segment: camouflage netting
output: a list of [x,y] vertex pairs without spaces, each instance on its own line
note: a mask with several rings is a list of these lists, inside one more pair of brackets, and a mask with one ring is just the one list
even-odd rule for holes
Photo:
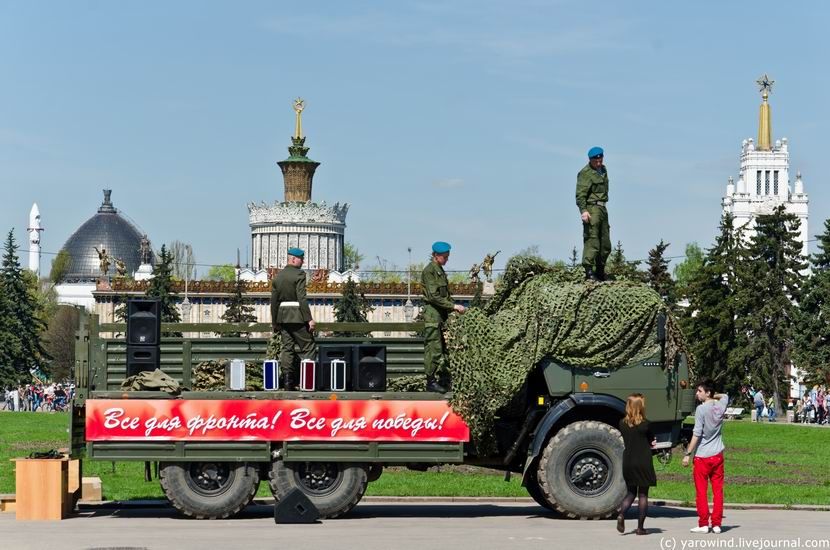
[[[453,393],[450,403],[469,425],[473,442],[481,455],[495,452],[492,428],[498,410],[506,406],[520,390],[530,370],[545,358],[582,368],[615,369],[636,360],[652,356],[658,349],[655,333],[658,313],[667,311],[665,304],[653,290],[641,284],[625,281],[600,283],[586,282],[580,274],[561,268],[551,267],[534,259],[520,258],[508,263],[500,289],[483,310],[475,308],[462,315],[452,315],[446,326],[445,333],[450,359]],[[673,317],[667,314],[667,367],[673,369],[676,352],[686,349],[679,328]]]
[[[200,363],[194,368],[192,377],[193,387],[193,391],[223,391],[227,389],[226,376],[226,369],[230,363],[230,359],[222,359],[217,361],[205,361]],[[245,361],[246,391],[259,391],[263,390],[262,370],[262,364]]]

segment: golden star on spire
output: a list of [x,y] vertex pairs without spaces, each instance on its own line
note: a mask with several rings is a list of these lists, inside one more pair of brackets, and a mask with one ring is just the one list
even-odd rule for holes
[[759,85],[759,90],[764,98],[768,97],[772,90],[773,85],[775,81],[770,79],[766,73],[755,82]]

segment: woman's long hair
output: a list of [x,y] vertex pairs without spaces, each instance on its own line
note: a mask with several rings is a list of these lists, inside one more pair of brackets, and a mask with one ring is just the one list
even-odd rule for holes
[[645,419],[645,397],[640,393],[634,393],[629,396],[626,402],[624,422],[630,427],[636,426],[642,423]]

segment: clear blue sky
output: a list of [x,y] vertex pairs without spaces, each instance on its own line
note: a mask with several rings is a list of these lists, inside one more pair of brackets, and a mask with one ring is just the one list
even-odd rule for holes
[[284,159],[293,129],[292,98],[305,97],[304,127],[311,158],[322,162],[314,182],[314,200],[351,203],[346,237],[374,264],[376,257],[404,266],[409,245],[416,260],[424,258],[433,239],[454,244],[450,268],[465,269],[489,251],[502,250],[500,258],[535,244],[545,257],[565,259],[582,236],[573,196],[575,177],[590,146],[603,145],[610,174],[612,239],[621,240],[629,259],[640,258],[661,238],[671,243],[668,254],[679,255],[690,240],[708,247],[714,235],[727,178],[738,174],[740,140],[756,136],[759,100],[755,80],[766,71],[776,82],[772,97],[773,138],[790,138],[792,168],[801,170],[810,199],[811,237],[830,215],[828,187],[820,159],[827,155],[829,4],[821,2],[559,2],[555,1],[285,2],[18,2],[0,3],[0,231],[13,228],[26,249],[25,230],[32,201],[39,204],[45,227],[43,250],[53,253],[101,203],[101,188],[113,188],[113,202],[148,233],[155,246],[177,239],[192,243],[199,263],[230,263],[249,240],[246,203],[282,199],[283,187],[277,161]]

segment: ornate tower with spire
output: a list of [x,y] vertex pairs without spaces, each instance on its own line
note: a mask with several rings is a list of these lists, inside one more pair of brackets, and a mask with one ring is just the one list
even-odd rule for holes
[[732,214],[736,227],[745,226],[747,237],[753,234],[755,217],[760,214],[767,214],[780,205],[785,205],[786,211],[797,215],[801,222],[800,231],[800,238],[803,245],[803,255],[808,255],[808,242],[809,199],[805,192],[800,172],[797,172],[794,182],[789,178],[790,163],[787,137],[772,142],[772,129],[771,110],[769,99],[774,82],[765,73],[757,82],[762,98],[760,107],[757,145],[752,138],[743,140],[740,161],[740,169],[737,185],[731,176],[726,187],[726,193],[722,201],[723,210]]
[[271,205],[250,203],[248,207],[251,232],[251,260],[253,269],[281,268],[286,265],[288,248],[297,247],[305,250],[305,267],[308,271],[321,269],[338,272],[343,271],[343,257],[345,222],[349,205],[336,203],[332,206],[312,202],[312,183],[315,172],[320,163],[307,158],[309,147],[305,146],[305,137],[302,130],[302,114],[305,108],[305,102],[299,98],[294,101],[295,121],[295,131],[289,147],[289,157],[278,163],[283,174],[284,186],[284,202],[276,202]]
[[292,145],[288,148],[290,156],[286,160],[278,162],[283,174],[285,191],[284,196],[284,202],[307,202],[311,200],[313,176],[320,163],[312,160],[306,156],[310,148],[305,146],[305,138],[302,133],[302,113],[305,107],[305,103],[301,98],[297,98],[294,103],[295,117],[296,115],[295,132],[292,138]]

